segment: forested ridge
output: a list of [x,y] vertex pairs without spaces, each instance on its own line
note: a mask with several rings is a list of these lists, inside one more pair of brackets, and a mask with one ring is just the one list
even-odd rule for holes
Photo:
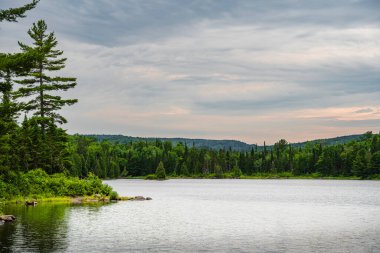
[[367,132],[358,139],[341,144],[330,145],[317,142],[309,142],[302,146],[291,144],[282,139],[270,147],[264,146],[260,149],[256,146],[247,151],[235,151],[231,148],[217,150],[209,148],[199,148],[179,142],[175,145],[169,141],[162,141],[158,139],[154,141],[131,141],[127,143],[116,143],[105,140],[101,141],[93,137],[75,135],[70,138],[70,157],[71,166],[70,173],[79,176],[85,176],[89,171],[103,178],[112,178],[124,176],[145,176],[155,173],[157,167],[162,161],[167,175],[190,177],[215,177],[215,178],[248,176],[255,175],[281,175],[293,176],[312,175],[316,177],[344,177],[375,178],[380,172],[380,135]]
[[[99,141],[109,141],[113,143],[127,143],[137,141],[146,141],[150,142],[158,140],[172,142],[173,146],[179,143],[200,148],[208,148],[216,150],[223,149],[230,149],[234,151],[249,151],[257,146],[258,150],[262,150],[264,147],[264,145],[253,144],[249,144],[241,141],[235,140],[224,140],[202,139],[180,138],[138,137],[119,135],[93,134],[82,135],[84,136],[91,137],[96,139]],[[320,139],[309,141],[304,142],[292,143],[292,147],[303,147],[311,142],[312,143],[319,143],[324,145],[328,145],[343,144],[355,140],[359,140],[363,135],[357,134],[355,135],[341,136],[337,137],[324,139]],[[274,145],[269,145],[266,147],[271,147]]]

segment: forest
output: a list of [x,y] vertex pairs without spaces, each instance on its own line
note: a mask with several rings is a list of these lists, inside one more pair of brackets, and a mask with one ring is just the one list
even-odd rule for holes
[[135,177],[142,177],[154,174],[161,161],[167,175],[172,177],[221,178],[234,178],[254,176],[261,177],[285,177],[308,176],[316,178],[327,177],[355,177],[364,179],[379,178],[380,170],[380,135],[367,132],[358,140],[354,140],[343,144],[331,145],[324,145],[320,143],[310,142],[301,147],[295,147],[282,139],[270,147],[264,145],[262,149],[252,147],[250,151],[234,151],[230,148],[216,150],[209,148],[199,148],[187,145],[180,142],[174,145],[169,141],[137,141],[126,143],[113,143],[106,140],[100,141],[94,138],[78,135],[70,136],[68,155],[68,167],[70,174],[82,177],[91,172],[102,178]]

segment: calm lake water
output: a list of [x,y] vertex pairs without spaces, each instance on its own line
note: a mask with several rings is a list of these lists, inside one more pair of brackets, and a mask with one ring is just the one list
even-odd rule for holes
[[289,180],[179,180],[157,181],[131,180],[104,181],[110,185],[122,195],[132,196],[140,195],[153,197],[153,201],[133,202],[121,202],[104,205],[39,205],[35,207],[7,206],[4,211],[16,215],[18,219],[15,223],[0,226],[0,252],[166,252],[380,252],[380,181]]

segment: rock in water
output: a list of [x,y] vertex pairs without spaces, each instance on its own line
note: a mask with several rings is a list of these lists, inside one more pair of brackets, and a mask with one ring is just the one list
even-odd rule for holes
[[11,222],[17,219],[16,218],[16,217],[12,215],[1,215],[0,218],[0,223],[2,220],[3,224],[5,222]]
[[146,197],[146,198],[142,196],[136,196],[132,198],[129,200],[135,201],[139,201],[152,200],[152,198],[150,197]]
[[33,206],[37,205],[37,201],[27,201],[26,200],[25,205],[29,206]]
[[140,201],[147,200],[142,196],[137,196],[133,198],[135,199],[133,200]]

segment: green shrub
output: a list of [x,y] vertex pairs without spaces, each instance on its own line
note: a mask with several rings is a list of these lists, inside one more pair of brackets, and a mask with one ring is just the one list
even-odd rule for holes
[[112,191],[109,196],[110,198],[110,200],[118,200],[119,198],[119,196],[117,192],[113,191]]
[[7,199],[12,199],[18,197],[53,197],[76,196],[88,196],[96,194],[100,194],[104,196],[108,196],[112,193],[112,189],[110,186],[103,184],[99,178],[90,173],[86,179],[80,179],[77,177],[68,177],[63,174],[57,174],[49,175],[44,171],[40,169],[32,170],[25,173],[10,171],[6,173],[0,181],[0,198]]
[[238,166],[236,165],[235,165],[232,170],[232,174],[233,178],[240,178],[242,176],[242,172]]
[[148,180],[157,180],[157,178],[156,174],[150,174],[146,176],[145,179]]
[[291,178],[295,176],[290,172],[282,172],[277,175],[281,178]]
[[166,178],[166,174],[164,166],[162,161],[161,161],[158,166],[156,170],[156,174],[155,172],[157,179],[162,180]]
[[223,173],[222,169],[220,165],[216,165],[214,169],[215,178],[223,178]]

